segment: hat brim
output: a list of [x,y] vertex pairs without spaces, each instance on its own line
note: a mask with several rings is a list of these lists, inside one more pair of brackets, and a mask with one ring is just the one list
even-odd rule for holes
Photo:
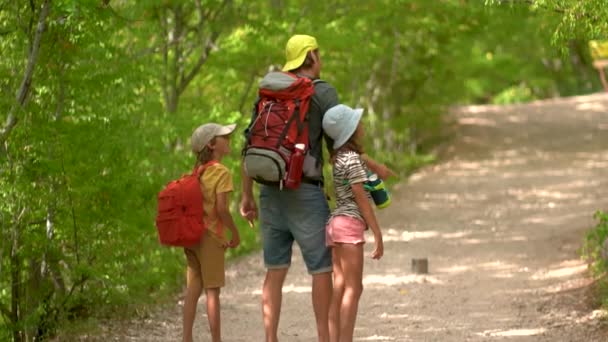
[[288,61],[283,67],[282,71],[286,72],[289,71],[294,70],[300,67],[304,62],[307,54],[310,50],[305,50],[304,53],[300,55],[295,59]]
[[228,135],[234,132],[235,128],[236,128],[236,124],[231,124],[229,125],[223,126],[219,129],[215,135],[218,136],[223,136]]
[[353,109],[353,113],[350,119],[345,123],[345,127],[342,135],[336,140],[334,140],[333,149],[335,150],[343,146],[351,137],[355,132],[362,116],[364,109],[360,108],[355,108],[357,109]]

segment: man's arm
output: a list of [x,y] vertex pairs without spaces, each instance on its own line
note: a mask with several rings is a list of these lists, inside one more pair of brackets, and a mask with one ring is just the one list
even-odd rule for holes
[[244,163],[241,163],[241,177],[242,181],[241,182],[243,195],[253,198],[253,180],[246,174],[245,170]]
[[242,196],[240,206],[240,212],[241,216],[245,218],[249,223],[252,228],[253,226],[253,221],[258,217],[257,208],[254,197],[253,192],[253,180],[245,173],[244,163],[241,163],[241,180]]
[[[242,192],[241,196],[240,211],[241,216],[245,218],[249,222],[249,226],[253,228],[253,222],[257,217],[257,208],[253,193],[253,180],[246,174],[243,160],[241,157],[241,188]],[[258,97],[254,103],[252,110],[252,114],[250,122],[244,132],[245,138],[245,144],[242,151],[244,151],[247,145],[247,141],[249,140],[250,130],[253,123],[257,115],[257,107],[260,99]]]

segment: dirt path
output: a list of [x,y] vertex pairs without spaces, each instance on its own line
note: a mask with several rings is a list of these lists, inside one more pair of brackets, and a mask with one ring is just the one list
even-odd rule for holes
[[[589,283],[585,264],[579,260],[578,253],[585,230],[595,224],[592,215],[598,208],[608,209],[608,96],[594,95],[508,107],[469,107],[454,115],[454,141],[446,148],[442,162],[414,175],[408,182],[394,189],[394,202],[391,208],[378,213],[386,237],[385,256],[380,262],[366,261],[364,282],[365,288],[356,329],[356,341],[608,341],[608,335],[600,320],[604,312],[592,310],[587,298]],[[225,341],[263,341],[263,335],[259,301],[263,269],[260,255],[256,254],[238,261],[229,268],[228,285],[222,294]],[[314,330],[310,300],[310,284],[298,255],[286,282],[280,331],[282,341],[314,341]],[[180,308],[177,304],[174,309],[156,318],[132,324],[104,340],[129,341],[180,341]],[[413,257],[428,257],[430,274],[423,276],[412,275],[410,263]],[[208,340],[205,317],[197,321],[196,334],[201,342]]]

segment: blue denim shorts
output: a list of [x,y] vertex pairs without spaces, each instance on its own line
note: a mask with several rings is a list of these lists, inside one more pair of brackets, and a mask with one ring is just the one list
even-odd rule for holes
[[331,250],[326,246],[326,235],[325,228],[329,215],[329,208],[324,193],[323,188],[317,185],[302,183],[297,190],[280,189],[275,186],[261,186],[260,195],[260,228],[262,236],[264,259],[265,266],[269,269],[287,268],[291,265],[292,247],[295,239],[301,250],[308,272],[312,274],[332,272]]

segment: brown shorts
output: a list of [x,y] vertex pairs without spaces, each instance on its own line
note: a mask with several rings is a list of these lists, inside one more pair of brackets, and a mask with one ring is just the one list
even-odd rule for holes
[[218,238],[212,236],[207,232],[203,237],[201,243],[192,247],[184,249],[187,259],[187,279],[188,283],[195,279],[200,279],[203,289],[218,288],[225,286],[225,250],[220,243]]

